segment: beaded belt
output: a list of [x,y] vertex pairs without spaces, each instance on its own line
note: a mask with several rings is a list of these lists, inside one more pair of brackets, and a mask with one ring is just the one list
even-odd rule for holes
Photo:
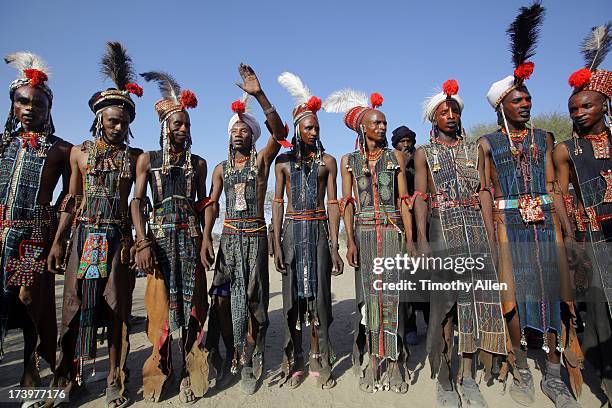
[[123,219],[99,218],[80,216],[75,218],[76,221],[83,223],[97,225],[102,224],[109,225],[116,225],[121,228],[125,228],[129,226],[128,218]]
[[[236,232],[253,233],[267,230],[266,222],[264,218],[237,218],[233,219],[229,218],[226,218],[223,223],[224,227],[236,231]],[[259,226],[245,227],[239,227],[233,224],[239,224],[241,223],[247,223],[260,224]]]
[[309,210],[287,211],[286,214],[286,218],[290,220],[299,221],[310,221],[327,220],[328,218],[326,214],[326,209],[317,209],[315,210]]
[[[494,207],[497,209],[515,209],[519,208],[519,199],[501,199],[499,200],[494,200]],[[554,203],[552,198],[548,193],[543,195],[535,196],[534,200],[537,200],[539,205],[550,204]]]
[[431,207],[434,208],[440,208],[444,209],[447,208],[470,207],[479,207],[480,202],[475,196],[470,199],[460,200],[445,200],[441,198],[437,198],[437,196],[432,196]]

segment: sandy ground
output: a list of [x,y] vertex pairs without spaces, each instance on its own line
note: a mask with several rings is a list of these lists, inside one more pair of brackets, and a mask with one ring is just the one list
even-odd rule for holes
[[[411,348],[409,391],[401,396],[388,391],[374,394],[363,394],[358,388],[358,383],[351,370],[350,354],[352,346],[353,331],[351,321],[354,305],[354,273],[352,268],[346,267],[343,276],[332,278],[334,324],[331,328],[331,340],[339,359],[333,370],[338,385],[330,390],[319,390],[313,377],[308,379],[295,390],[279,387],[279,378],[284,330],[282,311],[281,278],[270,261],[270,302],[269,315],[270,323],[266,344],[266,366],[262,385],[254,395],[248,396],[242,394],[236,382],[228,389],[218,391],[212,386],[205,397],[193,406],[224,407],[261,407],[276,406],[309,407],[332,407],[336,408],[381,406],[396,407],[430,407],[434,405],[435,383],[431,378],[425,351],[425,327],[421,316],[418,317],[420,344]],[[143,301],[146,280],[142,278],[137,280],[134,296],[133,315],[140,318],[135,319],[130,338],[132,347],[128,360],[131,378],[128,384],[129,396],[135,406],[156,406],[143,402],[141,368],[151,349],[145,334],[145,323],[143,318],[146,314]],[[104,396],[105,378],[108,372],[106,349],[105,345],[99,347],[95,376],[91,377],[91,366],[86,367],[87,388],[78,398],[71,402],[70,406],[104,407]],[[13,329],[6,339],[4,360],[0,365],[0,388],[16,387],[19,383],[21,372],[22,344],[21,332]],[[490,407],[518,407],[499,382],[489,387],[482,382],[480,388]],[[583,407],[600,407],[601,403],[598,397],[598,382],[589,371],[584,371],[586,382],[580,402]],[[538,368],[544,355],[534,349],[529,356],[536,383],[536,402],[533,407],[553,407],[552,402],[541,393],[539,386],[541,374]],[[181,406],[178,397],[178,381],[158,405]],[[59,321],[61,311],[62,279],[57,279],[56,286],[57,316]],[[48,383],[51,377],[49,369],[43,361],[43,383]],[[177,342],[174,346],[175,370],[180,369]],[[304,345],[306,351],[308,346],[305,338]],[[211,282],[211,271],[207,280]]]

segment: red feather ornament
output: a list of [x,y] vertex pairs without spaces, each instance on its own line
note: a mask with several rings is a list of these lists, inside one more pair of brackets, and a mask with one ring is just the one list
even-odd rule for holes
[[375,108],[380,107],[383,103],[384,100],[381,94],[374,92],[376,93],[372,93],[370,97],[371,107],[375,109]]
[[241,114],[245,112],[246,108],[244,103],[238,99],[231,104],[231,108],[233,112],[237,114]]
[[141,97],[143,94],[143,90],[138,84],[134,83],[127,83],[125,89],[128,93],[134,94],[138,97]]
[[568,82],[571,87],[576,88],[581,88],[590,83],[591,78],[592,74],[590,70],[586,68],[583,68],[576,71],[569,77]]
[[315,112],[315,113],[321,109],[322,104],[322,100],[315,96],[313,96],[306,102],[306,106],[309,111]]
[[179,101],[183,109],[191,109],[197,107],[198,102],[195,93],[189,90],[183,90],[179,98]]
[[514,76],[519,79],[524,80],[525,80],[529,79],[532,74],[534,70],[535,64],[532,62],[525,62],[521,64],[514,70]]
[[48,78],[47,74],[42,71],[35,69],[26,69],[23,71],[27,79],[29,79],[29,85],[34,87],[39,85],[42,84],[48,80]]
[[445,81],[443,85],[443,92],[448,96],[456,95],[458,93],[459,87],[458,83],[457,81],[453,79],[448,79],[450,80]]

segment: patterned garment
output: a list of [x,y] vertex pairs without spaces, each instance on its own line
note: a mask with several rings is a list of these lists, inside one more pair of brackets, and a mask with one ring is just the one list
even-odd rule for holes
[[[596,159],[593,152],[593,148],[590,142],[579,137],[575,142],[571,139],[565,142],[577,176],[581,201],[588,213],[579,214],[577,218],[585,220],[578,222],[577,240],[589,242],[588,248],[590,257],[593,264],[593,268],[591,280],[602,292],[604,301],[608,303],[609,314],[612,319],[612,272],[609,266],[612,261],[612,217],[612,200],[606,199],[606,194],[612,187],[612,183],[604,176],[612,171],[612,158]],[[589,221],[589,212],[599,219],[593,222]],[[578,144],[580,150],[576,151],[574,143]]]
[[[482,270],[474,269],[461,274],[452,274],[452,279],[457,279],[467,282],[488,281],[497,282],[497,276],[486,231],[479,206],[478,193],[480,184],[478,170],[476,169],[477,143],[461,143],[458,147],[452,148],[433,143],[423,147],[435,187],[431,205],[438,209],[435,213],[441,221],[441,236],[430,236],[430,241],[436,247],[441,244],[443,256],[451,256],[456,259],[460,257],[473,259],[482,258],[486,266]],[[459,353],[475,353],[478,348],[498,354],[506,354],[504,322],[499,292],[495,290],[472,289],[469,293],[462,290],[457,293],[457,305],[459,337]],[[437,322],[431,326],[441,326]],[[433,163],[438,163],[439,169],[438,169]],[[442,338],[441,334],[433,337]],[[441,318],[447,314],[448,309]]]
[[578,218],[576,236],[577,241],[586,243],[586,249],[592,264],[592,269],[585,272],[588,283],[584,290],[578,291],[576,301],[586,308],[585,325],[581,343],[583,354],[598,374],[604,391],[608,399],[612,399],[612,376],[610,370],[612,366],[612,354],[608,348],[612,340],[612,274],[610,266],[612,262],[612,206],[611,200],[606,198],[612,186],[605,177],[612,169],[612,159],[596,159],[591,143],[579,137],[575,142],[579,148],[574,147],[574,140],[565,141],[578,180],[579,188],[574,187],[584,206],[592,216],[588,217],[588,213],[576,214]]
[[[318,225],[317,221],[293,219],[293,239],[296,267],[298,297],[306,299],[316,298],[317,292],[317,259],[316,252],[318,236]],[[290,170],[290,181],[292,202],[294,213],[299,214],[305,211],[312,211],[317,209],[318,189],[318,174],[319,164],[315,161],[308,163],[303,163],[298,170],[292,160],[289,164]],[[316,313],[316,307],[311,311]]]
[[[237,353],[242,353],[246,344],[251,303],[257,303],[255,317],[262,328],[267,324],[268,280],[267,238],[265,219],[257,218],[256,185],[256,178],[248,161],[241,170],[228,171],[228,163],[223,161],[224,189],[226,200],[226,214],[215,271],[214,285],[219,287],[223,283],[230,281],[231,307],[234,341]],[[263,347],[263,338],[266,329],[259,329],[259,337],[256,342],[258,348]]]
[[50,206],[37,204],[42,172],[46,159],[48,150],[60,139],[54,136],[50,136],[43,140],[39,140],[36,146],[26,143],[15,134],[0,160],[0,271],[1,275],[0,312],[0,345],[3,342],[12,308],[21,286],[30,287],[47,272],[46,259],[49,243],[53,238],[56,221],[55,213]]
[[198,252],[198,241],[200,234],[199,218],[194,209],[196,191],[194,181],[198,179],[197,167],[193,155],[192,162],[193,174],[187,175],[183,166],[186,157],[182,155],[178,162],[172,165],[169,174],[163,174],[162,169],[163,159],[161,150],[150,153],[151,170],[149,181],[153,195],[153,216],[149,224],[155,238],[155,250],[168,292],[169,308],[169,328],[170,334],[181,327],[186,327],[192,312],[192,302],[196,279],[196,272]]
[[95,145],[88,141],[83,144],[88,153],[87,167],[88,171],[85,177],[83,200],[85,204],[77,219],[75,231],[76,245],[80,262],[76,272],[77,282],[81,282],[81,292],[80,321],[75,353],[75,359],[94,359],[96,355],[96,329],[104,324],[99,315],[99,307],[104,301],[104,294],[109,277],[113,271],[112,261],[117,250],[123,250],[121,243],[124,239],[132,237],[127,215],[120,212],[120,193],[121,171],[126,154],[125,149],[112,146]]
[[[512,270],[516,300],[521,329],[528,327],[544,332],[553,329],[561,334],[561,322],[559,296],[559,259],[556,244],[556,235],[552,212],[553,204],[541,204],[544,217],[543,221],[529,224],[525,223],[518,208],[507,208],[503,210],[505,230],[509,241],[508,247],[512,262]],[[535,149],[531,148],[532,134],[528,134],[522,143],[515,144],[519,152],[518,159],[513,157],[507,136],[500,131],[484,136],[490,145],[493,161],[497,174],[503,199],[517,199],[528,194],[534,197],[547,195],[545,172],[546,164],[547,132],[535,128],[533,138]]]
[[358,301],[358,308],[364,307],[358,311],[363,317],[362,323],[365,327],[367,343],[366,348],[370,354],[383,358],[398,359],[400,352],[398,345],[398,327],[400,295],[398,290],[374,290],[374,280],[381,280],[385,282],[399,282],[400,278],[399,270],[389,268],[379,275],[373,273],[373,264],[376,257],[393,258],[404,253],[405,248],[401,226],[401,218],[396,208],[395,180],[399,166],[394,153],[388,148],[376,163],[370,175],[363,170],[367,164],[359,151],[348,154],[348,169],[352,172],[358,195],[359,209],[355,214],[355,237],[359,252],[359,266],[356,270],[356,293]]

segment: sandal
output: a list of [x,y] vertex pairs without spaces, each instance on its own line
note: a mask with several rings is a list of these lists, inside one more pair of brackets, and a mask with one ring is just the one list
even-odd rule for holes
[[461,408],[461,401],[455,389],[449,391],[445,390],[439,382],[437,382],[436,407],[441,408]]
[[287,382],[287,386],[291,389],[295,389],[296,388],[303,382],[304,378],[304,371],[295,371],[288,380]]
[[471,378],[463,378],[462,383],[458,387],[462,402],[463,406],[467,408],[488,408],[488,405],[481,392],[475,380]]
[[323,368],[318,359],[311,357],[309,363],[309,376],[316,378],[319,386],[323,389],[329,389],[333,388],[336,384],[335,380],[331,374],[331,367]]
[[367,393],[374,393],[374,383],[372,374],[370,369],[366,369],[365,376],[359,378],[359,389],[364,392]]
[[181,380],[179,392],[179,399],[181,403],[187,405],[191,405],[195,403],[198,399],[191,388],[190,378],[187,376]]
[[392,365],[391,372],[389,375],[389,380],[388,382],[389,390],[399,394],[405,394],[408,390],[408,385],[402,377],[399,365],[400,364],[396,362]]
[[257,388],[257,380],[253,372],[253,367],[247,367],[242,367],[241,375],[240,388],[246,395],[250,395],[254,394]]
[[[111,385],[107,385],[105,392],[106,407],[111,408],[123,408],[130,404],[130,400],[125,396],[121,395],[120,388],[114,381]],[[117,401],[122,401],[119,405],[115,405]]]

